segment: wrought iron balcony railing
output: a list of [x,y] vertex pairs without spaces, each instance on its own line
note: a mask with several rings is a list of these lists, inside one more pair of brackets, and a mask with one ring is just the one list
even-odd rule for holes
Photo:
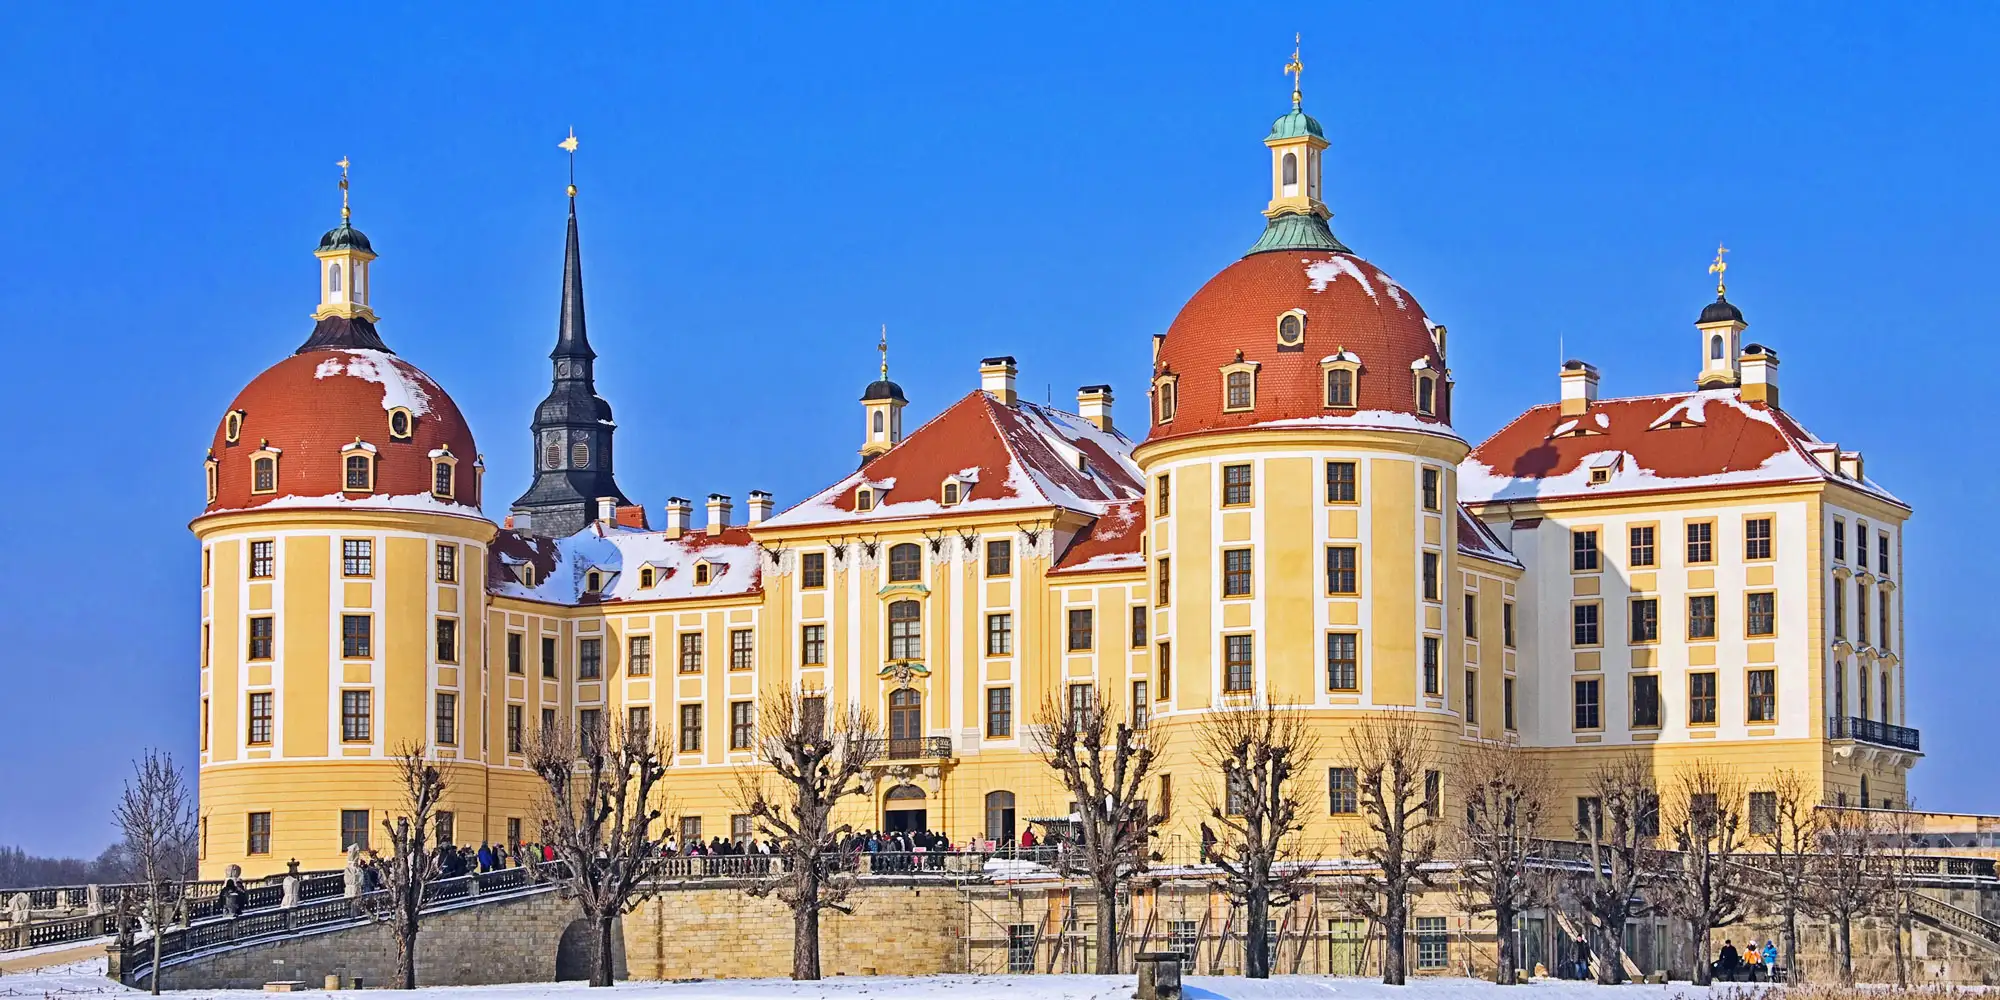
[[923,759],[947,759],[953,757],[952,742],[949,737],[922,737],[890,738],[860,741],[859,748],[862,759],[872,761],[881,759],[898,760]]
[[1855,717],[1834,717],[1829,719],[1829,738],[1851,740],[1920,753],[1920,735],[1918,729],[1894,725],[1883,722]]

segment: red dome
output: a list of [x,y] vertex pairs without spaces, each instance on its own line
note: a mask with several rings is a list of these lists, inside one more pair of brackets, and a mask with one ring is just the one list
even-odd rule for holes
[[[216,495],[206,506],[208,512],[256,507],[282,500],[291,507],[304,500],[323,500],[328,507],[340,504],[431,509],[441,505],[477,508],[480,502],[477,451],[472,433],[452,399],[426,374],[388,351],[361,349],[311,350],[288,357],[257,376],[239,394],[217,427],[209,455],[217,461]],[[374,449],[373,490],[344,491],[344,448],[358,441]],[[279,452],[275,493],[252,493],[252,454],[265,447]],[[433,455],[447,451],[457,459],[451,501],[433,497]],[[392,434],[392,416],[399,410],[409,411],[408,437]],[[229,440],[232,414],[242,414],[234,443]]]
[[[1161,423],[1156,399],[1149,440],[1292,421],[1325,419],[1328,424],[1403,427],[1431,425],[1448,434],[1450,410],[1443,360],[1423,310],[1408,292],[1373,265],[1351,254],[1316,249],[1257,252],[1232,264],[1202,287],[1175,318],[1157,354],[1156,375],[1176,375],[1176,411],[1171,422]],[[1326,407],[1324,362],[1342,352],[1359,360],[1360,371],[1353,408]],[[1224,412],[1224,367],[1239,359],[1257,364],[1253,409]],[[1439,375],[1434,415],[1419,414],[1415,370],[1421,363]],[[1278,330],[1281,316],[1294,309],[1304,313],[1303,341],[1299,347],[1280,349]]]

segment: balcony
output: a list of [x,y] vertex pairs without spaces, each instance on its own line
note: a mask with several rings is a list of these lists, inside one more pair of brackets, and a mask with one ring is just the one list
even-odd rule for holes
[[860,757],[868,762],[930,760],[950,759],[953,755],[952,742],[949,737],[927,737],[893,738],[863,740],[859,743]]
[[1915,753],[1921,752],[1919,730],[1856,717],[1833,717],[1828,720],[1829,739],[1846,740]]

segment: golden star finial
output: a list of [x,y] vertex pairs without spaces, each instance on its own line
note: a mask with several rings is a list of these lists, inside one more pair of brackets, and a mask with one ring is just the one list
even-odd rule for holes
[[1295,110],[1302,104],[1301,82],[1303,66],[1300,54],[1301,33],[1295,32],[1295,48],[1290,61],[1284,66],[1284,72],[1293,78],[1294,84],[1292,99]]
[[567,192],[573,199],[578,191],[574,182],[574,159],[579,143],[572,126],[566,138],[557,145],[569,154],[569,182]]
[[1718,298],[1723,297],[1726,289],[1725,278],[1728,266],[1723,256],[1730,250],[1719,241],[1716,255],[1708,270],[1717,276],[1717,290]]
[[336,164],[341,170],[341,176],[339,186],[342,196],[342,218],[344,223],[350,219],[348,170],[351,164],[347,157],[343,156]]

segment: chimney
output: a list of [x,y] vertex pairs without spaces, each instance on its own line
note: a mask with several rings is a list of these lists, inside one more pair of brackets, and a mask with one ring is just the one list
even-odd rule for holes
[[609,524],[616,521],[617,497],[607,497],[596,498],[596,520],[602,524]]
[[1839,474],[1847,478],[1859,481],[1864,478],[1864,463],[1862,453],[1858,451],[1842,451],[1838,453]]
[[761,490],[754,490],[749,493],[748,508],[748,525],[759,525],[771,516],[774,506],[773,497],[770,492]]
[[617,506],[615,513],[616,523],[620,526],[642,530],[648,530],[649,526],[643,505],[631,504]]
[[1561,387],[1561,413],[1567,416],[1582,415],[1598,398],[1599,373],[1595,367],[1583,361],[1572,359],[1563,363],[1560,373]]
[[1108,432],[1113,431],[1112,409],[1113,395],[1111,386],[1099,384],[1080,387],[1077,397],[1078,414],[1102,430]]
[[997,399],[1002,405],[1013,406],[1017,402],[1016,379],[1018,373],[1015,359],[1009,356],[982,359],[980,373],[983,390]]
[[705,530],[708,535],[716,535],[728,528],[732,506],[730,496],[717,493],[707,496],[707,518]]
[[1763,402],[1773,408],[1779,407],[1779,389],[1777,375],[1779,360],[1776,352],[1762,345],[1754,343],[1746,346],[1739,360],[1741,379],[1740,397],[1747,402]]
[[665,505],[665,521],[663,530],[668,539],[679,539],[691,528],[692,503],[687,499],[675,496],[668,499]]

